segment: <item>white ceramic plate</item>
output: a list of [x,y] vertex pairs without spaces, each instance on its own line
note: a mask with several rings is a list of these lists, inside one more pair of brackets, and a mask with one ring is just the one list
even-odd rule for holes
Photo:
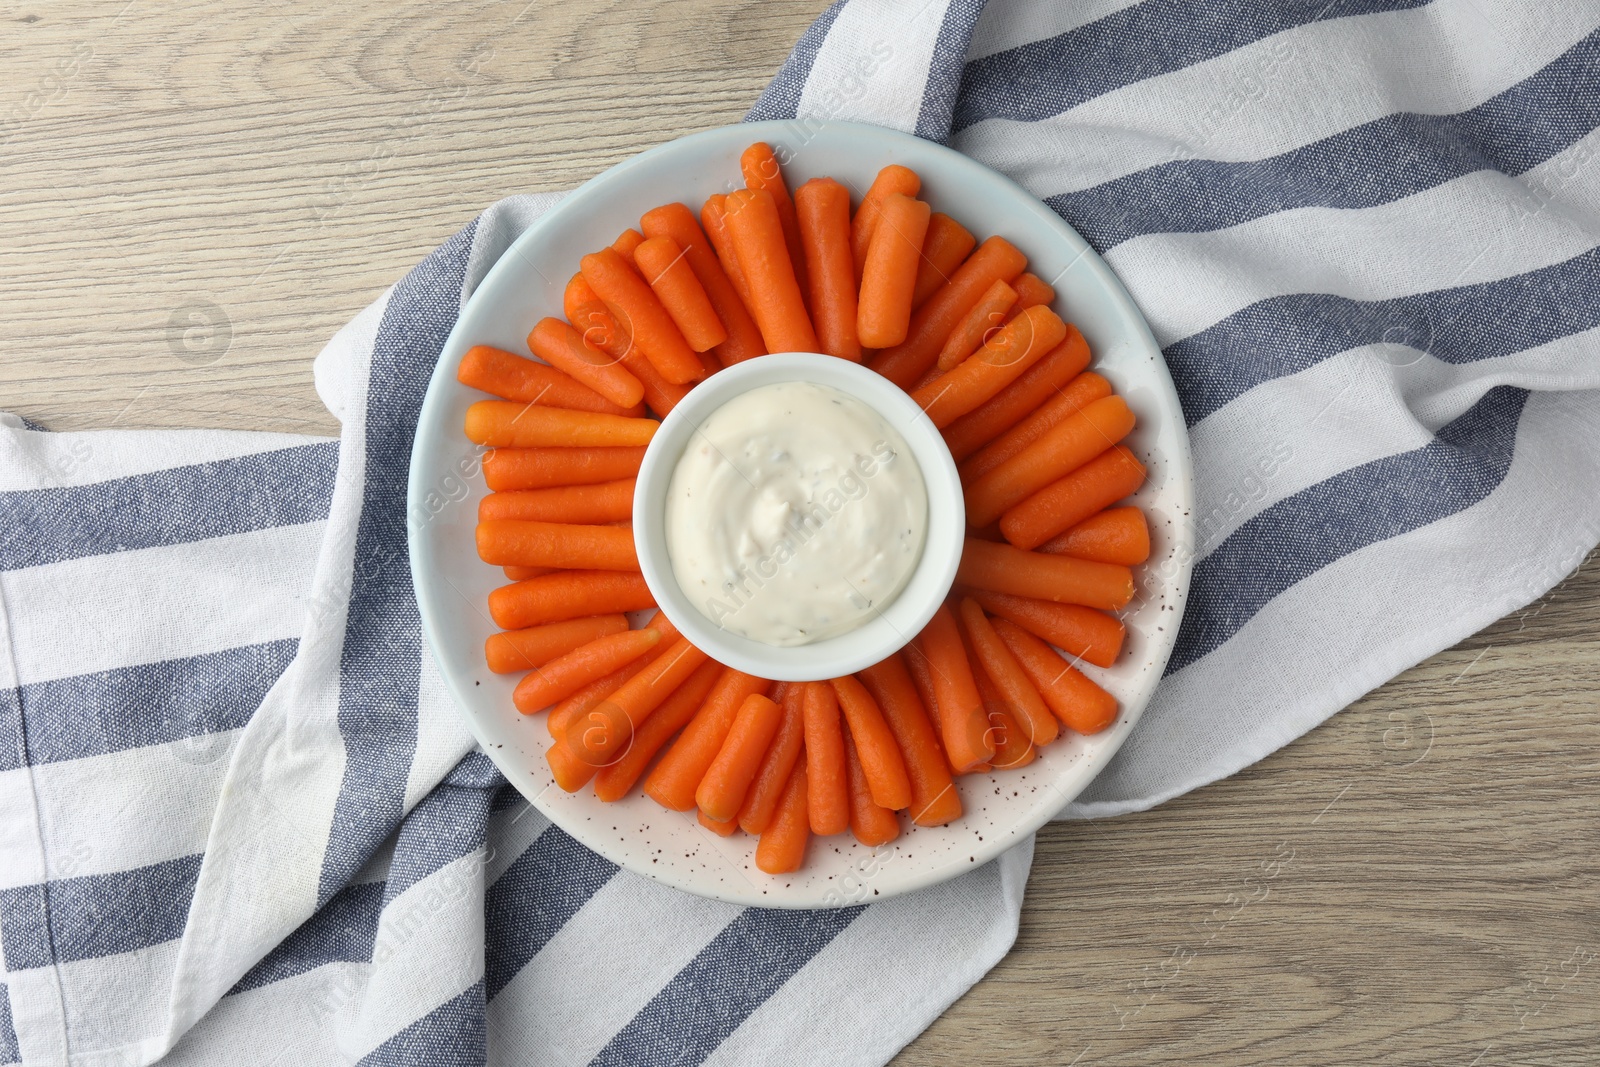
[[[622,867],[690,892],[746,905],[795,908],[842,906],[896,895],[952,878],[1002,853],[1060,811],[1102,769],[1137,723],[1170,655],[1186,599],[1192,559],[1192,478],[1185,425],[1173,385],[1150,331],[1123,287],[1097,254],[1050,210],[1007,178],[943,146],[897,132],[853,123],[772,122],[737,125],[696,134],[646,151],[586,183],[522,234],[474,292],[440,355],[417,426],[409,484],[410,558],[423,626],[445,685],[486,752],[533,805],[574,838]],[[769,877],[754,866],[754,839],[739,833],[726,840],[698,826],[693,813],[668,812],[638,793],[619,803],[602,804],[588,790],[570,795],[555,787],[542,755],[550,740],[542,717],[520,716],[510,698],[517,677],[492,675],[484,666],[483,641],[494,629],[485,609],[487,594],[505,578],[476,557],[473,532],[482,483],[476,450],[462,435],[464,412],[483,395],[458,383],[455,368],[468,346],[484,343],[527,355],[526,336],[539,317],[561,314],[561,292],[583,254],[608,244],[653,206],[677,200],[697,208],[707,195],[741,186],[738,156],[757,139],[777,150],[791,188],[812,177],[830,175],[861,194],[882,165],[900,162],[922,175],[922,196],[979,236],[1004,235],[1028,256],[1031,270],[1056,287],[1056,310],[1083,331],[1095,358],[1091,367],[1109,378],[1140,419],[1128,443],[1150,469],[1137,500],[1151,520],[1153,558],[1136,571],[1138,596],[1125,617],[1129,635],[1120,662],[1113,669],[1083,668],[1120,700],[1122,712],[1113,727],[1091,738],[1067,734],[1023,770],[958,779],[966,814],[950,827],[910,828],[893,844],[868,850],[847,835],[812,841],[806,865],[796,874]]]

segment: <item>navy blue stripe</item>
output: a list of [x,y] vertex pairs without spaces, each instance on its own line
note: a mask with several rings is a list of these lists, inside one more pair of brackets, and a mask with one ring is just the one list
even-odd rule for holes
[[830,29],[847,0],[836,0],[806,30],[761,96],[744,117],[744,121],[757,121],[791,119],[796,117],[799,102],[816,57]]
[[384,902],[386,906],[410,886],[485,845],[491,803],[505,780],[491,761],[483,752],[469,753],[448,776],[414,807],[402,823],[388,876]]
[[918,118],[913,132],[918,136],[943,143],[950,138],[953,113],[961,83],[962,74],[973,31],[987,0],[950,0],[943,17],[933,52]]
[[1375,301],[1359,301],[1327,294],[1298,294],[1268,299],[1246,307],[1202,332],[1169,345],[1164,351],[1190,426],[1262,382],[1298,373],[1340,352],[1379,342],[1403,343],[1453,365],[1500,357],[1600,326],[1600,248],[1560,263],[1511,278]]
[[0,523],[9,533],[0,543],[0,571],[118,552],[181,543],[327,519],[337,465],[337,442],[323,442],[176,468],[80,486],[0,493]]
[[1307,577],[1356,550],[1398,536],[1464,510],[1488,496],[1505,478],[1513,457],[1516,433],[1528,392],[1508,385],[1489,390],[1473,408],[1439,431],[1434,440],[1422,448],[1352,468],[1276,504],[1247,521],[1195,567],[1188,602],[1167,674],[1181,669],[1222,645],[1274,598]]
[[127,871],[79,877],[0,890],[0,931],[7,969],[11,972],[128,952],[175,939],[182,934],[203,857],[198,854]]
[[487,1051],[484,982],[480,981],[397,1033],[358,1062],[369,1067],[413,1067],[424,1064],[428,1067],[480,1067],[487,1062]]
[[342,889],[246,973],[230,991],[230,995],[257,988],[305,973],[332,962],[366,962],[371,959],[383,901],[383,882],[351,884]]
[[415,748],[422,634],[407,554],[405,507],[410,453],[416,424],[432,369],[459,313],[466,263],[477,221],[445,242],[394,288],[376,334],[367,395],[365,480],[353,562],[354,580],[340,662],[339,726],[346,753],[346,763],[319,882],[319,904],[351,879],[400,820],[408,771]]
[[1420,7],[1428,0],[1278,0],[1272,3],[1224,0],[1199,5],[1190,0],[1148,0],[1059,35],[977,59],[965,67],[953,124],[957,131],[991,117],[1037,122],[1112,90],[1207,60],[1296,26],[1335,18]]
[[0,1065],[21,1062],[19,1041],[14,1026],[8,985],[0,982]]
[[[866,909],[858,907],[798,912],[748,908],[722,931],[623,1028],[591,1062],[591,1067],[625,1067],[653,1063],[699,1064],[751,1014]],[[871,973],[862,973],[858,980],[870,984]]]
[[551,826],[487,889],[485,907],[487,939],[485,967],[488,997],[492,999],[539,952],[553,935],[616,873],[619,867],[579,844],[561,829]]
[[1286,210],[1305,207],[1364,208],[1393,201],[1477,171],[1490,169],[1517,176],[1552,157],[1600,125],[1600,33],[1599,29],[1538,73],[1474,108],[1454,115],[1392,114],[1265,160],[1242,162],[1187,159],[1160,165],[1084,190],[1051,196],[1046,202],[1101,252],[1133,237],[1152,233],[1209,231]]
[[18,689],[0,690],[0,770],[89,757],[192,738],[197,740],[177,757],[206,762],[221,755],[227,746],[220,738],[205,739],[208,735],[245,726],[265,695],[296,655],[298,639],[284,640],[31,684]]

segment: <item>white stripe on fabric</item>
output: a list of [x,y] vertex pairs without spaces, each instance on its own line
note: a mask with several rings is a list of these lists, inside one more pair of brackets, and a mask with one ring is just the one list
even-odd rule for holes
[[81,486],[173,468],[196,465],[323,442],[329,439],[282,434],[232,430],[175,430],[156,433],[146,430],[99,430],[84,432],[54,432],[0,431],[0,492]]
[[[27,627],[12,633],[19,685],[34,683],[299,636],[303,625],[314,562],[328,523],[314,522],[180,544],[95,556],[0,573],[0,593],[11,605],[28,605]],[[205,580],[181,580],[186,573]]]
[[497,1065],[579,1065],[588,1063],[686,965],[745,909],[685,893],[624,871],[604,884],[489,1003],[490,1062]]
[[[1164,680],[1125,747],[1062,817],[1107,817],[1150,807],[1235,772],[1287,744],[1381,683],[1541,595],[1579,564],[1600,537],[1600,498],[1569,488],[1589,483],[1600,464],[1600,437],[1592,432],[1600,413],[1600,393],[1533,393],[1522,412],[1511,470],[1486,499],[1444,519],[1350,553],[1278,595],[1218,649]],[[1516,544],[1518,556],[1508,560],[1501,546]]]
[[45,859],[41,865],[34,843],[9,840],[19,820],[0,820],[0,888],[38,883],[46,880],[118,872],[203,852],[237,731],[226,731],[166,744],[0,772],[0,811],[25,811],[25,793],[32,791],[38,804]]
[[[393,292],[392,286],[336,333],[314,359],[312,368],[315,389],[327,410],[343,425],[353,413],[363,427],[365,422],[366,377],[378,330]],[[341,448],[341,475],[345,475],[344,460],[349,448]],[[359,405],[353,412],[348,405],[352,403]],[[348,433],[341,433],[341,439],[348,439]]]
[[1091,187],[1164,162],[1190,157],[1238,161],[1268,158],[1397,111],[1445,115],[1471,108],[1538,71],[1600,24],[1600,9],[1580,4],[1549,5],[1541,0],[1511,0],[1492,6],[1473,0],[1438,0],[1416,9],[1323,20],[1279,33],[1209,60],[1106,93],[1039,123],[990,118],[962,131],[952,140],[955,148],[1007,173],[1040,198]]
[[908,132],[914,131],[921,111],[929,67],[949,0],[915,0],[910,4],[886,0],[851,0],[838,14],[813,63],[811,74],[801,95],[796,116],[803,119],[861,121]]
[[1048,39],[1089,24],[1136,4],[1141,0],[1075,0],[1070,4],[1057,0],[989,0],[976,26],[966,60],[971,61],[1037,41]]
[[[161,1034],[170,991],[170,977],[179,942],[172,941],[117,955],[70,962],[11,974],[6,978],[24,1063],[45,1062],[41,1049],[30,1047],[29,1040],[50,1029],[47,1021],[63,1001],[73,1064],[149,1063],[161,1052]],[[116,1011],[105,1011],[106,1005],[115,1005]]]
[[224,998],[182,1038],[161,1062],[166,1067],[283,1067],[287,1064],[317,1065],[342,1062],[333,1024],[338,1005],[364,990],[366,963],[330,963],[284,980]]
[[[1479,171],[1393,202],[1363,209],[1305,208],[1285,211],[1213,232],[1140,236],[1114,247],[1105,257],[1140,304],[1160,345],[1166,345],[1193,334],[1260,300],[1295,293],[1330,293],[1359,300],[1374,300],[1501,279],[1561,262],[1600,244],[1600,182],[1551,182],[1548,208],[1532,211],[1524,184],[1497,171]],[[1527,173],[1525,182],[1546,182],[1559,172],[1562,160],[1600,145],[1600,130]]]
[[[886,1062],[999,961],[1015,942],[1023,894],[1032,860],[1034,840],[1030,835],[996,860],[958,879],[906,896],[871,905],[758,1008],[704,1062],[702,1067],[734,1067],[754,1063],[803,1067],[819,1063],[873,1067]],[[871,874],[862,874],[863,896],[870,899]],[[886,946],[901,946],[901,951],[885,951]]]
[[425,641],[422,646],[417,705],[417,737],[415,751],[408,775],[403,807],[407,812],[475,746],[475,740],[447,690],[430,647]]

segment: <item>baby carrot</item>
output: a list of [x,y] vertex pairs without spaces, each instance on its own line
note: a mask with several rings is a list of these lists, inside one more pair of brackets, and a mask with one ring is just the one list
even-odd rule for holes
[[760,836],[755,855],[757,867],[767,874],[780,874],[797,871],[803,863],[810,833],[808,816],[807,779],[803,754],[795,765],[772,820]]
[[613,571],[637,571],[639,567],[631,530],[627,527],[604,525],[578,525],[560,522],[540,522],[506,519],[496,519],[478,523],[476,533],[477,549],[483,561],[496,565],[513,565]]
[[487,486],[496,492],[579,485],[591,485],[632,478],[637,474],[646,450],[643,446],[605,448],[498,448],[486,454],[483,461],[483,470]]
[[658,414],[665,416],[689,392],[690,386],[669,382],[634,343],[631,331],[612,314],[580,272],[570,280],[564,293],[564,310],[568,319],[583,335],[587,343],[608,353],[641,383],[645,402]]
[[615,403],[570,375],[554,367],[488,346],[480,345],[471,347],[464,355],[458,369],[458,381],[507,400],[602,413],[635,417],[643,414],[643,406],[636,401],[630,405]]
[[469,439],[477,443],[499,447],[587,447],[591,446],[618,447],[647,445],[659,424],[653,419],[635,418],[529,405],[509,401],[492,400],[475,402],[467,410],[464,430]]
[[963,811],[960,797],[954,787],[949,766],[913,679],[900,654],[896,654],[859,672],[857,676],[877,702],[904,758],[911,791],[911,802],[907,810],[914,824],[924,826],[943,825],[959,817]]
[[738,291],[730,279],[702,228],[689,208],[680,203],[672,203],[651,210],[641,217],[641,228],[647,238],[668,237],[683,250],[689,266],[701,284],[717,316],[727,333],[727,339],[713,350],[723,367],[766,353],[760,331]]
[[556,572],[498,588],[489,593],[488,604],[494,623],[507,631],[589,615],[633,611],[656,606],[643,577],[637,573],[581,570]]
[[987,735],[988,725],[982,702],[956,623],[948,605],[942,604],[915,640],[919,650],[928,660],[939,713],[942,740],[953,770],[959,773],[978,763],[987,762],[994,754],[994,747]]
[[513,701],[522,714],[533,714],[572,694],[586,685],[647,653],[660,641],[660,634],[652,629],[622,631],[598,638],[529,672],[514,689]]
[[1049,308],[1039,307],[1028,310],[993,334],[975,354],[927,385],[915,390],[912,395],[936,427],[943,428],[991,399],[1058,345],[1065,336],[1066,326]]
[[1036,749],[1006,698],[986,672],[977,669],[975,676],[989,724],[989,736],[996,750],[991,764],[995,770],[1016,769],[1035,761]]
[[1100,731],[1113,722],[1117,714],[1117,703],[1114,697],[1067,662],[1036,636],[1004,619],[996,619],[993,624],[996,633],[1008,647],[1050,708],[1063,725],[1079,733],[1090,734]]
[[879,805],[896,811],[911,804],[910,784],[903,756],[880,708],[861,682],[853,676],[844,676],[831,682],[862,761],[875,800]]
[[754,693],[765,693],[771,682],[729,668],[718,681],[700,710],[645,779],[644,792],[670,810],[686,811],[695,805],[694,795],[705,772],[719,751],[745,698]]
[[1136,419],[1123,398],[1113,395],[1093,402],[1064,420],[1018,453],[965,488],[968,523],[984,527],[998,519],[1003,513],[1048,484],[1078,469],[1116,444],[1132,430]]
[[586,343],[580,333],[568,323],[560,319],[546,317],[537,322],[527,339],[530,349],[543,360],[581,382],[617,405],[631,407],[640,403],[643,397],[643,387],[639,380],[602,349]]
[[681,385],[705,376],[705,367],[683,337],[668,311],[632,265],[615,250],[607,248],[584,256],[580,261],[583,276],[612,313],[629,331],[635,344],[668,382]]
[[896,193],[909,197],[917,197],[921,187],[920,177],[913,171],[903,166],[892,164],[881,169],[865,194],[852,221],[851,246],[857,286],[861,284],[869,247],[879,221],[882,201],[888,196]]
[[698,352],[706,352],[727,340],[727,333],[703,286],[688,263],[684,251],[670,237],[647,238],[635,249],[634,260],[645,279],[668,312],[691,348]]
[[[902,651],[905,663],[923,704],[928,709],[933,727],[940,730],[943,719],[934,686],[934,668],[917,640],[913,639]],[[939,755],[945,760],[946,770],[957,776],[988,771],[991,765],[985,762],[974,764],[958,772],[950,762],[940,742]]]
[[811,829],[817,836],[829,836],[843,832],[848,826],[847,772],[845,767],[843,729],[836,691],[825,682],[805,682],[804,720],[808,775],[808,809]]
[[945,283],[976,246],[976,238],[958,222],[948,215],[934,212],[930,217],[928,228],[920,253],[918,270],[913,290],[912,307],[917,308]]
[[1105,510],[1078,523],[1061,534],[1039,546],[1039,551],[1110,563],[1116,563],[1130,566],[1145,562],[1150,554],[1149,530],[1144,514],[1137,506],[1129,505]]
[[1035,493],[1007,511],[1000,521],[1001,530],[1006,539],[1019,548],[1033,548],[1097,512],[1135,492],[1144,480],[1145,466],[1122,444],[1113,448]]
[[858,299],[857,330],[861,345],[874,348],[887,348],[905,341],[911,317],[911,306],[921,248],[928,228],[930,209],[927,203],[896,193],[883,198],[879,210],[879,221],[869,246]]
[[547,729],[552,738],[564,739],[573,721],[585,715],[617,690],[625,682],[644,669],[650,661],[650,655],[641,656],[606,675],[589,683],[552,706],[546,720]]
[[942,433],[955,461],[960,463],[1041,407],[1084,370],[1090,359],[1089,349],[1080,332],[1069,322],[1063,341],[989,401],[950,424]]
[[795,272],[789,256],[779,217],[771,195],[764,190],[735,191],[728,196],[725,220],[733,246],[750,291],[750,308],[761,330],[766,348],[771,352],[815,352],[820,347],[804,303]]
[[1126,566],[1021,550],[1011,546],[968,537],[956,576],[957,583],[970,587],[1064,603],[1072,603],[1108,611],[1122,609],[1133,597],[1132,571]]
[[770,146],[763,142],[756,142],[748,147],[741,156],[740,165],[747,189],[763,189],[772,197],[781,225],[785,242],[801,293],[805,294],[809,290],[807,271],[796,213],[796,208],[782,174],[779,163]]
[[633,260],[635,251],[645,238],[637,231],[630,228],[623,231],[612,244],[611,248],[618,252],[630,264]]
[[1096,372],[1087,371],[1077,375],[1070,383],[1026,417],[963,461],[958,460],[960,475],[964,485],[971,484],[1020,452],[1044,434],[1095,401],[1112,395],[1110,383]]
[[934,363],[940,350],[956,326],[997,279],[1010,282],[1023,272],[1027,259],[1009,242],[997,236],[988,238],[911,317],[906,338],[901,344],[881,350],[868,365],[902,387],[916,382]]
[[594,776],[596,769],[594,765],[579,760],[568,746],[565,739],[558,739],[546,750],[546,759],[557,785],[566,792],[573,793],[579,790]]
[[809,279],[809,305],[822,352],[859,363],[863,356],[857,332],[857,290],[850,250],[850,202],[848,189],[831,178],[817,178],[807,182],[795,192],[795,203]]
[[853,836],[863,845],[874,847],[885,844],[897,838],[900,833],[899,821],[895,811],[878,803],[871,786],[871,778],[865,767],[859,748],[853,738],[846,736],[844,744],[849,825]]
[[1053,287],[1031,272],[1025,272],[1016,279],[1014,287],[1018,294],[1018,300],[1013,313],[1018,314],[1030,307],[1048,305],[1054,302],[1056,294]]
[[729,837],[740,828],[736,819],[719,822],[712,819],[703,811],[698,811],[697,816],[697,822],[702,826],[723,837]]
[[531,670],[602,637],[628,630],[628,621],[624,614],[612,613],[562,621],[518,630],[494,633],[485,642],[485,656],[488,667],[494,674]]
[[700,220],[704,231],[724,271],[747,310],[753,310],[754,306],[747,277],[739,262],[736,250],[726,222],[728,211],[727,197],[722,194],[713,194],[706,199],[700,214]]
[[648,717],[635,729],[631,744],[623,755],[599,770],[594,779],[595,795],[603,801],[616,801],[627,795],[663,746],[696,715],[726,668],[708,659]]
[[1102,612],[1081,606],[973,589],[970,594],[986,611],[1003,618],[1058,647],[1068,654],[1102,667],[1110,667],[1120,653],[1125,635],[1125,625],[1119,620]]
[[739,825],[749,833],[758,834],[766,828],[772,817],[794,765],[801,753],[804,742],[804,708],[806,685],[799,683],[783,683],[781,697],[775,692],[783,709],[783,719],[764,760],[749,788],[738,816]]
[[506,578],[513,582],[520,581],[549,573],[556,568],[513,566],[504,566],[502,570]]
[[956,325],[937,356],[935,366],[940,372],[951,370],[971,355],[1008,320],[1007,314],[1016,300],[1016,292],[1004,279],[996,279],[967,313]]
[[595,485],[565,486],[491,493],[480,501],[478,515],[480,521],[495,519],[513,519],[531,521],[596,524],[622,521],[631,518],[636,479],[629,478]]
[[713,760],[697,788],[695,798],[699,811],[718,821],[734,821],[781,723],[782,708],[763,694],[752,694],[745,699],[717,755]]
[[1033,745],[1044,746],[1055,740],[1059,733],[1059,724],[1031,679],[999,636],[980,606],[970,597],[965,597],[961,604],[960,615],[968,639],[980,667],[988,676],[1026,732],[1027,738]]
[[618,689],[568,726],[565,737],[568,746],[576,757],[597,767],[604,766],[622,757],[630,747],[635,729],[642,723],[707,660],[706,654],[693,646],[686,638],[678,637],[672,644],[653,658],[643,669],[623,683]]

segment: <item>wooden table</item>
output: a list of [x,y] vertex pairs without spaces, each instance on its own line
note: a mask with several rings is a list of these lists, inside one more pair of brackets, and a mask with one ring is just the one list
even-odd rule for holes
[[[824,1],[649,0],[607,5],[536,3],[274,3],[5,4],[0,88],[0,406],[56,428],[218,426],[334,434],[336,426],[314,395],[310,360],[336,329],[487,203],[512,192],[569,188],[644,146],[740,118]],[[1592,1064],[1600,1044],[1600,715],[1600,584],[1593,561],[1539,602],[1406,673],[1253,769],[1149,812],[1104,823],[1054,824],[1042,832],[1017,946],[1006,960],[899,1057],[897,1064],[1480,1064]]]

